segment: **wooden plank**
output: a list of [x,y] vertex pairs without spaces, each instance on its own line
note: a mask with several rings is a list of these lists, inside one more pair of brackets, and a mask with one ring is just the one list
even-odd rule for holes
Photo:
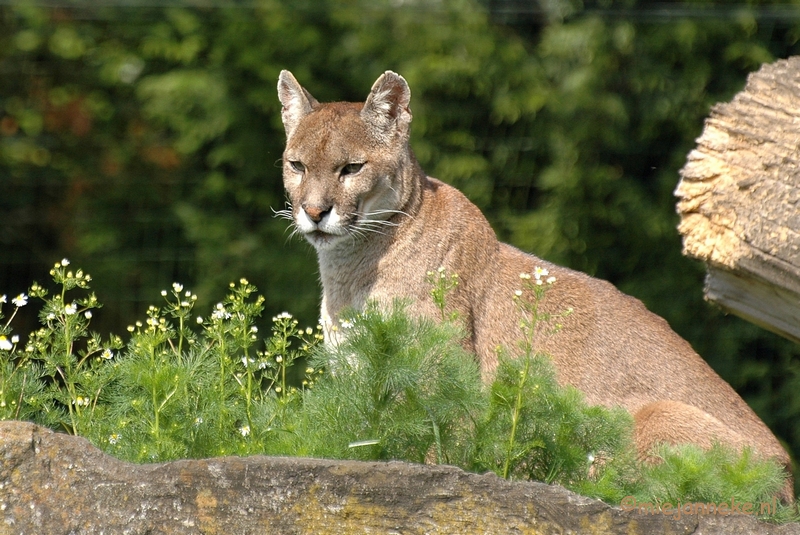
[[[745,276],[741,273],[709,266],[705,291],[706,298],[716,303],[724,310],[735,314],[755,324],[800,343],[800,335],[797,328],[800,323],[800,308],[796,305],[800,300],[800,295],[778,290],[776,286],[758,278]],[[770,306],[763,306],[766,302]]]

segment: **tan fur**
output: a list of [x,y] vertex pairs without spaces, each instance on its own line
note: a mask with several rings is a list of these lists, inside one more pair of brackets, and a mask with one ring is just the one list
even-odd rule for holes
[[[640,301],[623,294],[607,282],[550,263],[499,242],[481,211],[456,189],[424,174],[409,148],[410,92],[405,79],[389,70],[378,79],[364,104],[349,103],[320,104],[286,71],[281,72],[278,87],[287,139],[284,157],[284,181],[292,206],[291,216],[297,228],[317,249],[323,292],[321,315],[328,327],[336,325],[340,311],[345,307],[362,308],[369,298],[387,302],[399,296],[412,298],[412,312],[437,317],[425,274],[442,266],[459,276],[459,284],[447,303],[465,321],[469,334],[468,346],[476,353],[486,378],[497,366],[497,347],[513,348],[520,338],[519,313],[511,297],[521,287],[520,274],[541,266],[558,280],[547,293],[545,306],[554,313],[573,308],[557,335],[540,337],[539,348],[552,356],[560,382],[580,388],[589,403],[625,407],[636,419],[636,443],[643,456],[656,442],[693,442],[708,447],[715,439],[735,446],[749,445],[789,467],[789,457],[771,432],[739,396],[661,318],[649,312]],[[790,483],[782,496],[791,499]]]

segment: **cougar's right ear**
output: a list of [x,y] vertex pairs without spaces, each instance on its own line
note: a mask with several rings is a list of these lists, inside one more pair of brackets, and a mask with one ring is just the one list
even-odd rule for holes
[[277,87],[279,99],[282,105],[281,117],[286,131],[287,138],[291,136],[302,118],[312,111],[319,103],[311,94],[300,85],[289,70],[282,70],[280,74]]

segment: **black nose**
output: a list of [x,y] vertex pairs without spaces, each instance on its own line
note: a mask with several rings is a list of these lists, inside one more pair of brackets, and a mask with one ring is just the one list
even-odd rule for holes
[[332,210],[332,206],[319,207],[321,206],[310,206],[306,204],[302,204],[302,209],[306,212],[310,219],[316,223],[320,222],[324,216]]

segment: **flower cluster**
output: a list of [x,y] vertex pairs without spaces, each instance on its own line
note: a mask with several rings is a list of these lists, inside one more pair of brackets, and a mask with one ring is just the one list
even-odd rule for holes
[[[11,300],[15,307],[15,308],[7,322],[3,325],[0,325],[0,351],[13,351],[14,348],[19,341],[19,336],[14,335],[9,338],[8,335],[12,332],[9,326],[19,309],[28,303],[28,295],[22,293]],[[7,303],[8,299],[6,295],[0,295],[0,311],[2,311],[2,304]],[[0,314],[0,319],[3,318],[2,312]]]
[[[211,315],[212,320],[221,321],[227,320],[231,318],[231,312],[227,311],[223,303],[217,303],[215,308]],[[198,317],[198,323],[200,320]]]
[[[183,285],[176,282],[172,284],[172,295],[177,298],[176,306],[179,308],[192,308],[193,304],[197,299],[197,295],[193,294],[192,292],[187,290],[185,293],[181,294],[183,291]],[[161,295],[166,298],[168,295],[168,290],[162,290]],[[167,303],[171,303],[168,299]]]
[[[299,328],[297,319],[287,312],[274,315],[272,329],[261,351],[257,347],[261,331],[255,322],[263,310],[264,297],[252,294],[257,290],[245,279],[231,285],[227,296],[210,310],[206,321],[198,317],[201,328],[192,328],[197,297],[177,281],[160,293],[166,303],[148,307],[145,317],[127,327],[131,340],[126,344],[118,335],[103,339],[89,331],[89,325],[100,304],[94,295],[78,291],[87,289],[91,278],[64,258],[51,269],[52,278],[60,287],[51,293],[38,283],[14,297],[0,294],[0,418],[34,419],[49,426],[91,438],[97,444],[140,460],[160,460],[174,444],[184,443],[225,430],[238,430],[242,452],[257,448],[272,420],[265,408],[274,403],[284,408],[292,404],[323,372],[304,361],[323,338],[320,328]],[[25,344],[2,315],[4,304],[13,318],[19,309],[38,299],[44,303],[39,313],[40,327],[30,334]],[[290,368],[299,361],[304,363],[296,375]],[[188,422],[192,429],[180,434],[182,422]],[[201,348],[186,352],[186,344]],[[113,412],[114,422],[102,421]],[[225,453],[232,451],[223,448],[212,452]],[[24,354],[14,355],[23,346]]]
[[55,263],[54,267],[50,270],[50,274],[56,283],[62,285],[65,292],[76,287],[83,289],[87,289],[92,279],[88,273],[85,273],[80,269],[74,272],[66,268],[71,264],[69,260],[65,258],[59,262]]
[[427,282],[432,285],[431,294],[435,304],[440,312],[441,320],[449,319],[454,320],[458,317],[456,312],[451,313],[449,318],[446,317],[446,306],[447,296],[458,287],[459,282],[457,273],[448,274],[444,266],[440,266],[435,272],[431,271],[426,272]]
[[541,266],[536,266],[532,274],[530,273],[520,273],[520,279],[525,280],[529,280],[533,279],[535,285],[540,286],[546,283],[550,285],[556,282],[556,278],[552,276],[548,277],[549,271],[545,268],[539,267]]
[[548,270],[537,265],[531,273],[523,272],[518,275],[523,284],[523,288],[514,291],[513,300],[518,301],[522,298],[525,291],[533,291],[535,295],[534,298],[538,300],[544,296],[544,287],[553,285],[556,281],[556,277],[550,275]]

